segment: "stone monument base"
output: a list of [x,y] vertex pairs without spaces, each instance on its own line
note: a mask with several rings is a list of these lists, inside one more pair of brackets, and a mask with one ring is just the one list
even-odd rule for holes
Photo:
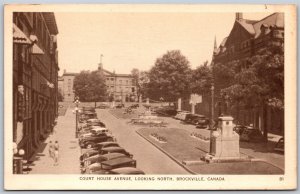
[[209,154],[207,154],[201,159],[209,163],[217,163],[234,162],[241,162],[252,161],[250,160],[252,159],[247,156],[241,156],[225,157],[220,157]]

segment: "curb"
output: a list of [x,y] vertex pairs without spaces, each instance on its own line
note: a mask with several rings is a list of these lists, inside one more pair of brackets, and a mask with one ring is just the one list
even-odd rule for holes
[[135,132],[150,143],[165,154],[175,162],[185,169],[188,172],[195,175],[199,173],[197,173],[191,170],[183,164],[170,154],[166,151],[155,144],[146,138],[136,130]]

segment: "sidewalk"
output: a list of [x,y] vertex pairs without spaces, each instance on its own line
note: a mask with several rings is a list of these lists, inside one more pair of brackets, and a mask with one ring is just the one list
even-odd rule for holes
[[[70,107],[66,112],[65,116],[59,116],[57,121],[57,125],[55,126],[53,135],[50,135],[38,151],[32,158],[33,162],[32,169],[28,174],[80,174],[79,158],[80,154],[80,148],[78,144],[78,140],[75,137],[75,114],[72,113],[72,109]],[[54,161],[50,156],[49,158],[48,145],[49,141],[55,142],[57,140],[59,143],[59,165],[54,167]]]

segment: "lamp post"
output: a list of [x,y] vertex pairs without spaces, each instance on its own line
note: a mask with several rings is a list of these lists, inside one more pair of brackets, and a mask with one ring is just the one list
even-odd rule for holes
[[212,83],[211,86],[211,119],[210,134],[210,153],[212,153],[212,137],[213,129],[215,124],[214,117],[214,83]]
[[25,153],[26,152],[22,149],[17,150],[17,145],[14,141],[13,146],[13,174],[23,174],[23,157]]

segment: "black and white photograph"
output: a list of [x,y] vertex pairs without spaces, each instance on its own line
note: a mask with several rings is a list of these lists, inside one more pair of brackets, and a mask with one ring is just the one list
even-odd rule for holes
[[107,4],[89,5],[5,5],[4,10],[4,58],[4,106],[5,189],[24,190],[48,189],[55,190],[73,189],[98,190],[150,190],[154,189],[169,190],[234,189],[295,189],[297,180],[296,124],[296,10],[294,5],[175,5],[111,5]]

